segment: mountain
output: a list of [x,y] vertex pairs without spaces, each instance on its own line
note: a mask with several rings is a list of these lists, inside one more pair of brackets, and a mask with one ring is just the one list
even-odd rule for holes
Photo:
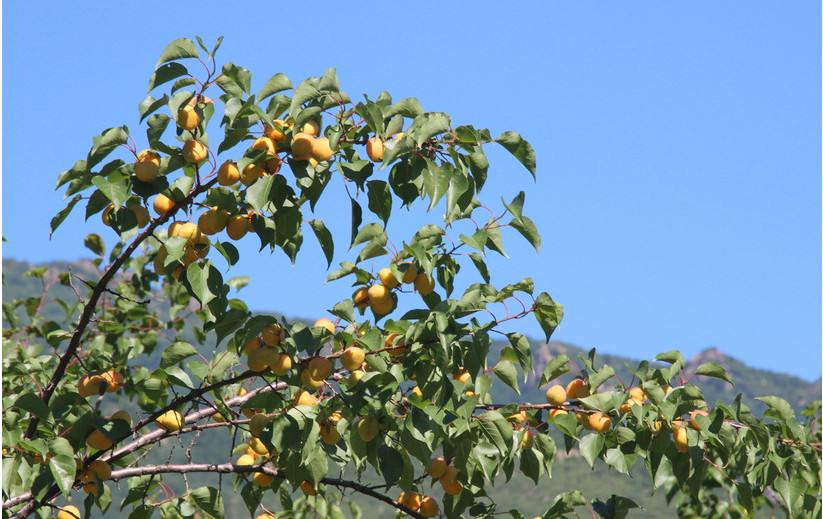
[[[673,515],[662,494],[651,494],[648,478],[642,470],[634,470],[631,478],[617,474],[602,463],[593,472],[583,459],[572,452],[569,456],[558,456],[553,468],[553,478],[536,486],[523,476],[517,475],[509,482],[499,480],[490,493],[502,512],[516,507],[528,517],[543,512],[556,494],[578,488],[590,499],[607,499],[612,493],[630,497],[645,509],[632,512],[631,517],[664,517]],[[777,395],[787,400],[798,410],[812,400],[818,399],[821,392],[821,379],[810,382],[791,375],[753,368],[715,348],[709,348],[687,361],[683,377],[690,380],[697,366],[708,361],[723,365],[731,377],[735,386],[717,379],[697,376],[697,382],[710,403],[720,399],[729,402],[739,393],[756,412],[761,408],[754,396]],[[93,261],[58,262],[34,266],[28,263],[11,259],[3,259],[3,302],[19,298],[35,297],[47,291],[47,301],[40,309],[48,318],[58,318],[63,311],[53,302],[56,297],[70,302],[77,297],[72,289],[57,282],[59,274],[68,270],[86,279],[94,279],[100,274]],[[574,361],[581,355],[585,356],[588,350],[568,343],[553,341],[548,343],[531,340],[535,368],[521,387],[520,396],[502,384],[494,384],[494,398],[499,401],[544,402],[544,393],[536,384],[546,364],[558,355],[565,354]],[[215,458],[229,460],[231,439],[226,430],[215,430],[211,433],[200,435],[192,449],[193,460],[214,462]],[[612,381],[621,380],[630,383],[637,360],[622,356],[598,353],[597,365],[608,364],[615,369],[617,376]],[[249,516],[238,493],[232,490],[231,478],[223,478],[227,518]],[[372,517],[392,517],[393,513],[387,506],[358,496],[352,496]],[[116,502],[126,494],[126,485],[122,484],[120,489],[113,488],[115,503],[104,517],[120,517]],[[193,486],[215,484],[214,478],[206,475],[191,475],[188,481]],[[185,489],[181,479],[170,476],[168,480],[171,489],[178,493]],[[164,461],[166,456],[156,449],[146,459],[149,463]],[[171,461],[185,462],[183,449],[176,449]],[[271,494],[264,501],[274,509],[278,508],[276,495]],[[158,353],[144,362],[149,369],[157,365]],[[118,408],[136,409],[130,402],[118,402]],[[26,275],[33,268],[41,269],[42,277]],[[505,345],[499,342],[493,348],[498,351]],[[366,479],[377,478],[375,474],[367,474]],[[437,487],[431,491],[438,498]],[[496,357],[492,352],[490,362]]]

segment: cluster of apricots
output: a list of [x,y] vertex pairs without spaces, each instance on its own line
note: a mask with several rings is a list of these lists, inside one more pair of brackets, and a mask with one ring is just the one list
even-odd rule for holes
[[81,378],[78,383],[78,393],[84,398],[94,395],[101,395],[107,392],[115,392],[122,388],[124,382],[124,378],[122,374],[115,370],[109,370],[99,374],[95,374],[87,375]]
[[[565,387],[559,384],[552,385],[546,392],[546,401],[556,407],[551,409],[549,413],[551,417],[569,413],[563,406],[570,400],[584,398],[590,395],[589,387],[583,378],[575,378]],[[599,433],[604,433],[611,429],[612,423],[611,417],[599,411],[590,413],[578,411],[576,415],[577,421],[585,427]],[[677,450],[683,453],[688,452],[688,437],[687,430],[684,420],[677,419],[672,421],[671,426],[672,438]],[[641,387],[630,387],[628,391],[629,398],[618,408],[620,414],[630,413],[634,405],[643,406],[647,400],[647,395]],[[699,425],[695,416],[708,416],[708,411],[703,409],[697,409],[690,412],[688,425],[695,430],[699,430]],[[658,419],[652,425],[652,433],[657,434],[667,425],[664,420]],[[672,390],[671,386],[666,385],[662,388],[667,396]]]
[[278,324],[272,324],[261,331],[260,335],[253,338],[245,344],[244,351],[248,358],[248,365],[250,370],[257,372],[263,372],[270,369],[275,375],[281,376],[286,374],[292,367],[292,362],[291,357],[280,349],[280,344],[285,338],[285,330]]
[[[448,463],[444,457],[436,457],[431,460],[427,470],[428,475],[440,483],[445,494],[453,496],[458,496],[464,488],[457,478],[458,472],[456,468]],[[402,491],[397,498],[396,502],[415,512],[425,517],[434,517],[438,515],[440,511],[438,503],[433,497],[423,495],[412,491],[408,492]]]
[[[264,123],[262,133],[249,147],[249,151],[265,151],[263,158],[247,164],[242,168],[233,160],[225,160],[217,169],[217,183],[225,187],[237,185],[249,186],[263,176],[278,174],[284,160],[279,153],[290,154],[294,160],[305,160],[315,167],[321,162],[329,161],[334,154],[329,138],[321,136],[321,120],[311,120],[296,129],[293,121],[276,119],[271,125]],[[174,222],[169,229],[168,237],[183,236],[188,240],[183,258],[166,268],[167,252],[164,246],[160,247],[154,258],[155,271],[178,279],[187,265],[206,257],[210,248],[209,237],[225,231],[231,240],[240,241],[252,228],[253,211],[234,213],[215,207],[207,207],[195,222]],[[201,107],[213,103],[207,96],[193,96],[188,103],[179,108],[176,115],[177,126],[188,133],[182,149],[183,159],[190,164],[200,164],[210,156],[208,146],[197,137],[202,131]],[[359,309],[369,305],[376,314],[384,315],[392,311],[396,302],[389,291],[400,283],[388,269],[382,269],[379,276],[382,283],[358,290],[353,297]],[[146,149],[135,154],[134,175],[140,182],[152,182],[163,173],[162,157],[157,151]],[[402,283],[414,284],[415,289],[425,296],[434,291],[434,282],[429,276],[417,273],[417,268],[409,264],[402,277]],[[385,142],[378,136],[373,136],[365,142],[366,155],[374,162],[383,161]],[[139,227],[145,227],[151,219],[147,208],[134,198],[126,202],[126,208],[132,212]],[[162,192],[154,198],[152,205],[157,216],[163,216],[176,208],[177,202]],[[102,219],[104,224],[111,227],[115,204],[110,204],[103,210]],[[404,134],[400,132],[393,136],[395,142],[403,138]]]
[[[90,464],[86,469],[81,472],[82,466],[82,462],[78,459],[76,461],[79,474],[79,479],[82,484],[84,492],[95,496],[99,495],[99,484],[106,480],[110,479],[112,470],[110,465],[104,460],[96,460]],[[95,428],[86,438],[86,443],[89,448],[99,450],[106,450],[112,447],[113,443],[112,439],[100,428]],[[130,427],[132,422],[130,415],[125,411],[121,410],[108,417],[106,421],[113,421],[117,420],[122,421]]]
[[[244,454],[240,456],[236,462],[237,466],[252,466],[264,463],[272,457],[277,455],[276,451],[270,451],[263,441],[259,437],[265,428],[271,421],[271,417],[262,412],[255,412],[251,417],[249,423],[249,436]],[[264,472],[255,472],[252,478],[252,482],[256,487],[266,488],[270,486],[274,480],[273,476]]]
[[368,287],[360,287],[353,293],[352,298],[354,304],[358,309],[363,310],[368,306],[377,315],[384,315],[390,313],[395,308],[395,300],[392,296],[391,290],[398,288],[401,284],[412,284],[417,292],[424,296],[431,294],[434,290],[434,280],[423,272],[419,272],[415,263],[405,262],[398,265],[398,269],[401,274],[400,278],[396,277],[391,268],[382,268],[378,273],[378,282]]

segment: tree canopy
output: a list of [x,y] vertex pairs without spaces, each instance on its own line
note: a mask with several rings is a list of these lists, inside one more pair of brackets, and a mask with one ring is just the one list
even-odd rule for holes
[[[161,53],[137,113],[146,136],[119,125],[96,135],[86,156],[58,176],[57,188],[66,190],[67,204],[50,222],[53,233],[75,208],[85,206],[85,219],[98,215],[115,237],[88,234],[83,241],[102,267],[97,278],[66,271],[58,282],[72,289],[77,300],[59,300],[61,319],[42,315],[42,298],[26,298],[4,303],[3,394],[3,517],[83,516],[112,507],[112,484],[128,489],[119,507],[132,518],[223,517],[222,477],[230,477],[252,516],[343,516],[339,490],[379,500],[412,517],[523,517],[517,510],[500,510],[486,492],[492,483],[521,472],[540,486],[549,485],[557,449],[576,449],[596,470],[647,471],[651,485],[667,494],[681,517],[744,517],[766,507],[796,517],[820,514],[820,403],[797,415],[791,405],[776,396],[760,397],[768,411],[757,417],[741,402],[707,402],[699,386],[685,378],[683,355],[673,350],[636,366],[631,380],[623,380],[592,351],[580,359],[582,376],[569,379],[571,358],[553,357],[542,374],[546,403],[494,402],[492,384],[503,384],[518,392],[521,378],[535,369],[527,338],[506,326],[525,318],[536,319],[547,341],[563,317],[563,308],[529,278],[495,287],[486,257],[505,253],[504,238],[524,239],[538,249],[541,235],[525,211],[524,191],[494,207],[480,201],[481,192],[492,169],[485,151],[489,145],[505,148],[532,177],[537,173],[535,149],[514,130],[497,135],[469,124],[454,125],[448,113],[425,111],[417,98],[394,99],[388,92],[354,101],[342,90],[334,69],[296,84],[279,72],[253,93],[251,71],[233,63],[216,65],[221,38],[212,46],[185,38],[171,42]],[[242,260],[234,242],[247,239],[297,262],[306,230],[311,230],[329,265],[328,281],[351,284],[351,297],[317,304],[328,315],[312,324],[252,311],[237,293],[250,280],[224,277],[225,268]],[[146,452],[187,436],[195,439],[216,429],[230,429],[233,440],[209,459],[146,464]],[[578,490],[558,495],[542,518],[569,517],[590,510],[604,518],[623,518],[638,505],[627,495],[591,501]],[[335,236],[314,211],[325,192],[345,192],[351,203],[351,236]],[[442,215],[400,241],[388,239],[387,223],[399,208]],[[170,494],[163,480],[193,473],[213,473],[214,484]],[[722,366],[708,362],[696,374],[730,380]],[[280,493],[280,510],[264,502],[268,493]],[[495,338],[507,341],[502,349],[491,348]],[[398,302],[413,308],[399,313]]]

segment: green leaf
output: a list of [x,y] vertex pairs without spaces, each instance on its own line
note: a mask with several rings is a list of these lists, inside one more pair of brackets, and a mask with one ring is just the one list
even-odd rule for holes
[[541,245],[541,239],[537,227],[531,219],[523,215],[520,219],[515,219],[510,222],[511,227],[518,231],[534,248],[535,250],[539,250]]
[[99,235],[95,233],[91,233],[85,237],[84,241],[84,245],[90,250],[94,253],[99,256],[103,256],[105,252],[105,244],[103,240]]
[[33,393],[26,393],[17,398],[13,405],[14,406],[23,409],[27,411],[41,419],[45,419],[50,415],[50,411],[47,405],[37,396]]
[[402,474],[404,462],[403,458],[399,451],[385,445],[381,445],[377,450],[380,470],[387,485],[392,487],[399,479]]
[[138,105],[138,113],[140,117],[140,122],[157,110],[168,104],[169,96],[164,94],[161,98],[157,99],[148,94]]
[[368,181],[368,208],[386,224],[391,214],[392,204],[392,196],[387,182],[380,180]]
[[224,518],[224,507],[221,494],[216,488],[208,487],[200,487],[189,492],[187,497],[195,506],[207,516],[216,519]]
[[51,472],[56,482],[62,493],[67,497],[71,494],[72,488],[76,475],[76,463],[74,457],[74,452],[68,440],[62,437],[57,437],[51,441],[49,450],[52,455],[48,463]]
[[166,368],[177,364],[183,360],[198,353],[196,348],[192,345],[186,342],[178,341],[172,344],[163,351],[160,362],[160,368]]
[[597,372],[593,374],[589,377],[590,391],[593,392],[601,385],[607,380],[614,376],[615,372],[612,367],[607,365],[603,365]]
[[535,316],[545,334],[545,339],[548,343],[553,332],[559,324],[563,316],[563,307],[558,303],[554,302],[547,292],[541,292],[535,300],[534,309]]
[[258,102],[260,102],[272,95],[281,91],[293,88],[292,84],[288,77],[282,73],[277,73],[269,79],[257,95]]
[[216,81],[217,85],[225,92],[232,97],[242,97],[244,93],[250,93],[251,73],[248,69],[231,63],[225,63],[220,74]]
[[496,375],[506,384],[520,394],[520,392],[517,380],[517,371],[514,363],[508,360],[500,360],[495,366],[493,370]]
[[197,263],[193,263],[188,266],[186,270],[186,278],[191,288],[192,293],[204,307],[221,294],[222,288],[222,277],[219,272],[214,266],[207,262],[203,265]]
[[771,414],[777,417],[784,422],[793,422],[796,418],[795,413],[791,405],[785,400],[776,396],[763,396],[754,398],[764,403],[769,407]]
[[480,253],[476,252],[471,252],[469,256],[475,266],[483,279],[486,283],[490,283],[490,278],[488,268]]
[[147,92],[149,92],[158,86],[162,84],[182,76],[188,75],[188,70],[183,64],[172,62],[159,66],[152,75],[149,81]]
[[437,135],[447,132],[450,128],[450,118],[447,113],[437,112],[429,112],[416,117],[407,134],[419,145],[431,138]]
[[582,493],[578,489],[560,494],[553,500],[552,505],[543,515],[543,519],[553,519],[563,517],[574,512],[575,507],[586,506],[586,501]]
[[495,140],[506,149],[536,178],[536,157],[535,152],[531,145],[517,133],[512,131],[506,131]]
[[423,114],[423,108],[418,99],[416,98],[404,98],[385,109],[383,112],[384,117],[388,119],[398,114],[407,117],[413,118]]
[[561,354],[551,360],[546,366],[541,377],[539,384],[541,386],[568,372],[570,370],[569,365],[569,357],[565,354]]
[[732,381],[727,372],[722,366],[713,362],[707,362],[702,364],[696,369],[695,374],[721,379],[733,385]]
[[249,276],[237,276],[230,279],[225,283],[234,289],[239,290],[243,288],[248,285],[251,279]]
[[333,237],[321,219],[313,219],[308,221],[319,243],[327,261],[327,268],[330,267],[334,253],[334,248]]
[[117,171],[116,171],[105,177],[100,175],[96,175],[92,178],[92,182],[99,190],[104,195],[118,208],[122,206],[127,201],[130,196],[130,178]]
[[589,396],[578,399],[583,403],[585,407],[605,412],[615,409],[624,399],[623,393],[619,393],[615,391],[603,391],[605,392],[595,393]]
[[618,448],[610,448],[612,449],[607,449],[604,461],[609,465],[615,468],[619,473],[628,474],[628,466],[624,453]]
[[166,374],[169,380],[174,384],[193,389],[194,385],[191,380],[188,374],[180,368],[176,366],[172,366],[165,369]]
[[82,199],[82,195],[77,194],[68,203],[66,207],[60,211],[51,219],[50,226],[50,232],[49,236],[51,237],[56,229],[58,228],[71,212],[75,205]]
[[226,260],[230,266],[236,264],[239,260],[239,252],[233,244],[229,242],[218,242],[213,243],[215,248]]
[[269,203],[272,189],[274,182],[275,176],[268,175],[259,179],[246,190],[246,202],[250,204],[254,209],[261,210]]
[[92,168],[119,146],[127,143],[129,134],[126,126],[110,128],[104,130],[100,135],[93,137],[93,144],[87,156],[86,162],[88,170]]
[[597,500],[592,503],[592,507],[598,515],[604,519],[624,519],[629,516],[629,511],[636,508],[640,508],[639,504],[628,498],[612,494],[608,501],[604,501]]
[[157,66],[167,62],[179,59],[192,58],[197,58],[199,55],[193,41],[188,38],[179,38],[169,43],[162,52],[157,62]]
[[595,461],[597,460],[605,445],[605,440],[603,436],[599,434],[594,433],[584,436],[579,443],[579,449],[582,456],[593,469]]
[[685,361],[682,355],[678,350],[672,350],[667,352],[659,354],[654,359],[672,364],[679,363],[680,365],[684,365]]
[[539,478],[543,471],[542,454],[532,448],[523,450],[521,454],[520,469],[522,473],[534,481],[536,486],[539,482]]
[[361,228],[353,240],[352,246],[353,246],[385,236],[384,228],[379,223],[369,223]]

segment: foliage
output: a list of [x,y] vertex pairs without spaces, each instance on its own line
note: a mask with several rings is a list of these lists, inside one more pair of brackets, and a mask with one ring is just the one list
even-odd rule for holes
[[[594,350],[582,357],[583,375],[565,387],[555,386],[546,405],[493,402],[491,387],[502,384],[516,391],[534,363],[527,339],[500,326],[531,315],[549,338],[562,319],[563,308],[529,279],[495,288],[485,261],[486,253],[505,254],[503,232],[513,231],[538,248],[541,236],[524,211],[525,193],[518,194],[495,213],[478,200],[490,169],[484,148],[495,143],[512,154],[532,176],[537,174],[534,150],[518,133],[507,131],[494,139],[487,129],[452,125],[449,114],[425,111],[415,98],[395,101],[387,92],[355,103],[342,91],[333,68],[294,86],[284,74],[274,74],[256,94],[251,91],[251,71],[229,62],[217,73],[214,48],[182,38],[164,49],[138,111],[150,149],[139,152],[128,126],[110,128],[95,137],[87,156],[58,177],[70,201],[52,220],[53,233],[72,210],[85,204],[86,218],[99,213],[120,239],[109,249],[101,235],[86,236],[84,244],[109,263],[97,280],[66,272],[59,281],[78,295],[75,301],[56,300],[64,314],[56,319],[39,314],[40,301],[21,300],[4,303],[4,514],[25,517],[85,491],[85,511],[112,506],[109,481],[128,480],[129,492],[118,507],[131,509],[130,517],[223,516],[221,478],[230,473],[251,514],[258,512],[264,492],[281,492],[283,514],[342,514],[334,489],[366,495],[411,516],[488,517],[504,512],[486,494],[491,481],[521,473],[536,482],[549,476],[559,448],[576,448],[592,467],[599,460],[621,474],[640,463],[686,516],[742,516],[764,506],[782,509],[792,516],[820,513],[819,405],[800,420],[787,402],[775,396],[761,397],[768,410],[758,418],[739,400],[708,409],[701,388],[681,380],[685,360],[675,351],[634,369],[634,387],[611,383],[616,370],[598,361]],[[296,262],[307,225],[331,264],[347,241],[347,259],[329,274],[329,281],[352,280],[353,295],[328,309],[337,320],[320,320],[312,326],[250,311],[234,290],[248,280],[226,279],[209,257],[219,253],[230,266],[241,259],[232,241],[257,237],[261,250],[280,251]],[[148,464],[143,455],[165,439],[228,428],[234,435],[226,453],[237,458]],[[351,236],[341,242],[320,219],[307,217],[326,192],[341,183],[351,202]],[[397,208],[417,205],[443,209],[443,226],[427,223],[395,250],[385,228]],[[636,504],[620,495],[590,503],[580,491],[559,494],[542,516],[564,517],[587,505],[603,517],[624,517]],[[217,486],[187,487],[184,495],[168,495],[163,476],[213,473]],[[102,412],[109,392],[125,395],[142,410],[139,418]],[[545,368],[542,382],[551,383],[569,370],[569,358],[558,357]],[[478,279],[457,294],[455,278],[470,265]],[[722,366],[706,362],[695,373],[728,381]],[[394,312],[399,299],[420,301],[419,307],[397,316]],[[380,485],[359,481],[369,467],[382,476]],[[152,305],[152,294],[160,286],[171,306]],[[140,359],[160,351],[160,366],[151,370]],[[494,334],[505,336],[509,345],[491,354]],[[213,345],[213,355],[201,356],[193,343]],[[437,483],[447,495],[438,502],[428,498]],[[157,340],[167,329],[178,336],[168,345]],[[298,488],[309,497],[293,502],[289,490]],[[187,64],[205,68],[204,78],[190,73]],[[369,268],[378,258],[384,267],[375,276]],[[217,115],[221,131],[207,133]],[[334,475],[346,471],[356,474],[351,480]],[[222,90],[217,101],[205,93]],[[149,199],[157,217],[148,216]]]

